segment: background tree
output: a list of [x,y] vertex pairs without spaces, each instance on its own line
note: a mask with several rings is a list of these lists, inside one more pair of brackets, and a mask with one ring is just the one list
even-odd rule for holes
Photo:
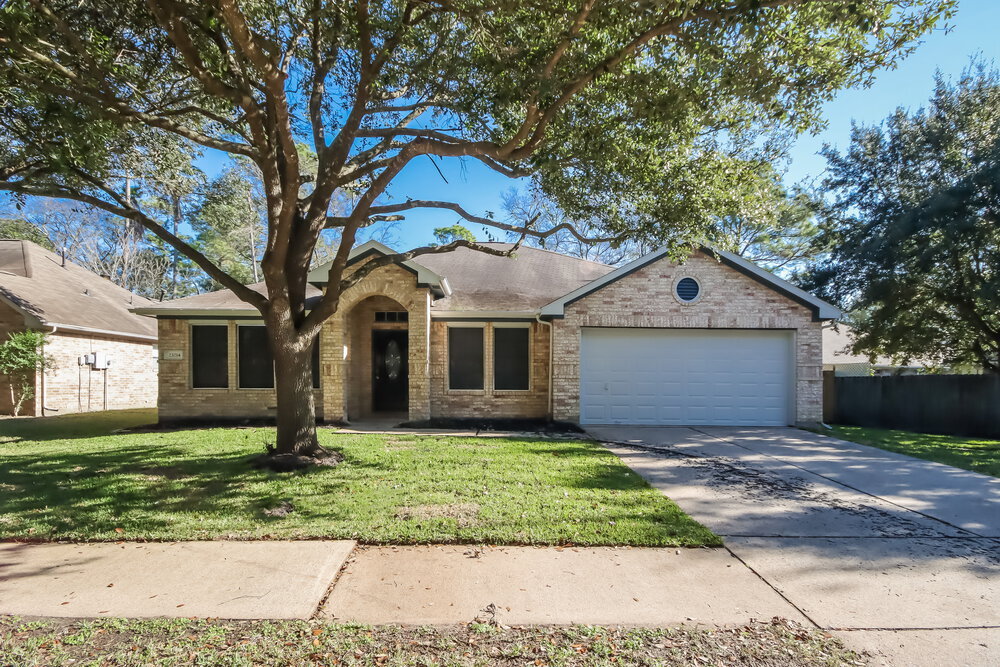
[[824,213],[825,241],[833,244],[833,251],[815,267],[810,280],[828,296],[853,312],[854,352],[887,356],[904,363],[916,358],[945,366],[973,365],[1000,373],[1000,78],[996,70],[976,63],[954,83],[939,76],[928,106],[910,114],[902,108],[879,125],[854,127],[850,146],[843,154],[829,147],[825,150],[830,175],[824,184],[832,197]]
[[[653,227],[680,252],[711,223],[712,195],[726,190],[730,157],[762,145],[760,129],[798,131],[818,126],[820,106],[838,89],[868,82],[873,72],[909,52],[916,38],[953,10],[954,0],[664,0],[657,2],[506,3],[365,0],[349,3],[309,0],[8,0],[0,17],[0,188],[23,195],[74,199],[121,216],[164,240],[262,314],[275,362],[278,453],[322,455],[316,439],[309,350],[324,321],[337,311],[342,292],[382,265],[465,246],[496,254],[497,250],[462,240],[371,260],[357,270],[345,271],[359,232],[373,223],[418,208],[447,209],[479,222],[456,203],[402,197],[390,187],[413,160],[469,159],[512,178],[533,175],[572,220],[598,219],[604,240],[643,236]],[[261,265],[265,292],[249,289],[172,231],[170,216],[126,195],[128,178],[154,181],[161,168],[156,157],[177,143],[245,157],[255,164],[264,185],[268,233]],[[311,258],[325,227],[339,229],[340,237],[323,297],[307,313],[305,295]],[[492,219],[483,224],[507,232],[544,238],[548,233]],[[331,202],[339,190],[351,193],[352,210],[331,216]],[[315,175],[305,172],[297,147],[305,141],[316,155]]]
[[10,218],[0,218],[0,239],[14,239],[27,240],[35,243],[49,250],[53,250],[54,246],[46,234],[44,230],[40,228],[31,222],[20,217],[14,217]]
[[470,242],[475,242],[476,238],[474,233],[466,227],[460,224],[454,224],[450,226],[434,228],[433,234],[438,244],[447,244],[459,240],[464,240]]
[[47,372],[52,366],[52,359],[43,352],[47,334],[43,332],[34,331],[11,332],[6,340],[0,343],[0,373],[6,376],[14,415],[18,416],[25,402],[34,398],[36,381],[38,374]]

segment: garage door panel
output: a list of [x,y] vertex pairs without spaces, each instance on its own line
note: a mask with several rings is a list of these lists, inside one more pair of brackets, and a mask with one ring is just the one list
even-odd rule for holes
[[791,332],[758,330],[601,329],[584,328],[581,337],[581,421],[585,423],[623,423],[677,425],[785,425],[790,423],[792,389]]

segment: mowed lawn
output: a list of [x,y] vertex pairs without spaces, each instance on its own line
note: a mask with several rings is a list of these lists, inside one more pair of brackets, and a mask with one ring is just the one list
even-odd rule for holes
[[352,538],[368,543],[428,543],[553,544],[664,546],[719,545],[721,541],[597,444],[580,440],[480,437],[434,437],[404,434],[343,434],[329,428],[320,431],[322,445],[342,452],[346,460],[338,466],[285,474],[255,470],[247,462],[275,438],[270,428],[223,428],[113,433],[114,429],[147,423],[156,418],[152,411],[125,411],[87,415],[0,421],[0,539],[79,540],[138,540]]
[[987,439],[916,433],[906,431],[868,428],[853,426],[833,426],[831,431],[826,433],[834,437],[949,465],[984,474],[1000,477],[1000,441]]

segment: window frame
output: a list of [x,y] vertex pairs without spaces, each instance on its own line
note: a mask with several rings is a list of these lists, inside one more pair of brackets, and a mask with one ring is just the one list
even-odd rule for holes
[[[534,342],[532,322],[493,322],[491,327],[492,333],[492,338],[491,342],[492,352],[491,385],[493,393],[506,394],[522,394],[531,392],[534,386],[533,369],[533,351]],[[496,372],[497,356],[496,329],[524,329],[527,333],[527,386],[523,389],[504,389],[496,387]]]
[[[230,364],[229,354],[231,338],[229,324],[226,320],[219,321],[188,321],[188,348],[189,352],[188,371],[188,389],[202,391],[229,391],[231,387]],[[195,372],[194,327],[216,327],[223,328],[226,333],[225,366],[225,386],[199,386],[195,384]]]
[[[261,319],[260,321],[240,322],[236,322],[236,334],[234,342],[235,350],[236,389],[242,391],[274,391],[276,382],[274,370],[274,361],[273,357],[266,345],[266,328]],[[271,378],[272,384],[268,387],[243,387],[240,369],[240,327],[256,327],[265,329],[265,348],[271,357],[271,363],[272,371]]]
[[[486,394],[488,385],[487,378],[488,363],[487,354],[488,347],[487,338],[487,322],[482,322],[447,322],[446,343],[446,384],[448,393],[479,394]],[[482,386],[478,388],[452,388],[451,365],[452,350],[451,345],[451,329],[481,329],[482,359]]]

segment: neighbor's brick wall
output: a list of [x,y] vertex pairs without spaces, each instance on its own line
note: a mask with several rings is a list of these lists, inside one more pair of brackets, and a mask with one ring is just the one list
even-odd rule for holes
[[[57,332],[47,337],[45,353],[53,358],[54,366],[41,380],[44,385],[46,415],[91,411],[154,407],[157,403],[157,368],[155,343],[106,336]],[[78,357],[97,352],[106,354],[110,362],[107,369],[95,370],[89,365],[80,366]],[[40,403],[36,414],[41,414]]]
[[[793,330],[796,359],[795,398],[795,418],[798,423],[814,423],[822,420],[822,343],[820,323],[813,321],[810,309],[702,253],[696,253],[681,266],[665,260],[654,262],[568,306],[564,318],[554,320],[553,381],[553,413],[556,420],[579,421],[579,365],[580,327],[764,328]],[[674,281],[688,275],[698,280],[702,289],[702,298],[694,304],[682,304],[673,296]]]
[[[159,420],[165,422],[192,419],[214,420],[274,418],[275,414],[276,398],[274,389],[239,389],[236,345],[237,321],[228,320],[228,388],[191,388],[190,321],[179,319],[159,319]],[[314,391],[317,419],[322,419],[322,389]],[[166,351],[181,351],[183,359],[169,360],[164,358]],[[241,320],[245,325],[252,322]]]
[[484,391],[466,390],[452,391],[448,389],[448,322],[432,321],[431,330],[431,413],[433,417],[470,418],[545,418],[548,413],[548,382],[549,328],[536,322],[530,324],[530,341],[531,375],[528,391],[498,391],[493,389],[494,364],[493,323],[485,323],[484,338]]

